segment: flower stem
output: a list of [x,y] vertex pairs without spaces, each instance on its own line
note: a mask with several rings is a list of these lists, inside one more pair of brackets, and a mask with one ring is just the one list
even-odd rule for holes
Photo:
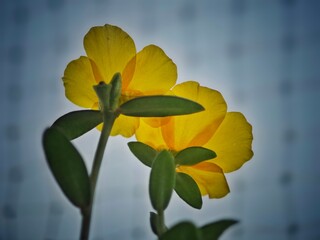
[[158,235],[159,237],[164,233],[168,230],[167,229],[165,223],[164,210],[160,211],[158,211]]
[[86,208],[82,210],[82,222],[80,240],[86,240],[89,238],[90,226],[94,198],[97,181],[104,153],[109,136],[113,125],[115,120],[118,116],[118,114],[114,112],[110,111],[104,111],[103,114],[103,126],[96,152],[95,153],[92,170],[90,177],[91,187],[91,198],[90,205]]

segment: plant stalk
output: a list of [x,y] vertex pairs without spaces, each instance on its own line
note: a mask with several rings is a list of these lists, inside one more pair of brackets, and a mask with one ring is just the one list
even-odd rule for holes
[[89,238],[91,218],[94,199],[96,186],[98,177],[106,146],[111,130],[115,120],[118,116],[118,114],[112,111],[103,111],[103,126],[94,158],[93,165],[90,177],[91,189],[91,198],[90,205],[86,208],[82,210],[82,220],[80,240],[88,240]]
[[159,235],[158,234],[159,237],[167,231],[167,229],[165,223],[164,210],[160,211],[158,211],[158,233]]

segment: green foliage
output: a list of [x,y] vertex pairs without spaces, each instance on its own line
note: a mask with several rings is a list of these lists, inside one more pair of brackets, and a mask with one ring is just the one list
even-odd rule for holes
[[206,225],[201,228],[202,235],[202,239],[205,240],[216,240],[221,236],[223,232],[229,228],[231,226],[239,222],[235,220],[227,219],[229,220],[222,220],[211,223]]
[[154,234],[156,235],[160,235],[161,230],[159,228],[161,224],[160,221],[158,214],[154,213],[155,212],[150,212],[150,222],[151,228]]
[[76,206],[80,208],[84,208],[88,206],[90,202],[91,193],[90,188],[90,183],[88,173],[86,167],[82,158],[80,154],[68,139],[55,127],[52,127],[45,130],[43,137],[43,145],[47,161],[50,168],[58,184],[68,199]]
[[182,199],[189,205],[197,209],[201,209],[202,205],[202,198],[201,193],[197,184],[190,175],[183,173],[179,172],[177,173],[176,174],[176,179],[175,188],[174,188],[176,192],[180,197]]
[[221,220],[216,222],[212,223],[206,225],[201,228],[197,228],[193,223],[187,221],[179,223],[174,226],[162,235],[160,236],[159,240],[218,240],[222,233],[226,230],[231,226],[237,223],[237,221],[233,220]]
[[159,240],[202,240],[201,236],[201,232],[193,223],[189,222],[181,222],[170,229],[165,233],[161,236],[160,236]]
[[166,209],[169,203],[173,190],[175,182],[175,166],[173,157],[171,153],[165,150],[160,152],[154,160],[152,166],[149,183],[149,192],[151,203],[154,209],[161,212]]
[[213,151],[212,150],[201,147],[190,147],[181,151],[175,156],[176,164],[181,165],[190,165],[188,166],[194,165],[203,161],[211,159],[216,157],[216,153]]
[[145,165],[151,167],[154,159],[156,156],[158,152],[146,144],[145,144],[141,142],[129,142],[128,144],[129,148],[134,155]]
[[100,111],[92,110],[82,110],[80,111],[75,111],[64,115],[55,121],[53,125],[54,127],[59,129],[65,136],[67,139],[71,140],[76,138],[84,134],[103,122],[103,118],[101,113]]
[[120,106],[120,112],[125,115],[129,116],[148,117],[161,117],[177,115],[182,115],[194,113],[205,110],[201,105],[197,103],[187,99],[174,96],[166,96],[160,95],[158,96],[148,96],[138,97],[130,100],[126,102]]

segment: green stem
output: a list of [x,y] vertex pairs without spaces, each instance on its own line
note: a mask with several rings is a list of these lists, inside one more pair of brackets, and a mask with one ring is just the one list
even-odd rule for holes
[[158,211],[158,235],[159,237],[164,233],[168,230],[167,229],[165,223],[164,211],[162,210],[163,211]]
[[97,181],[104,153],[109,136],[113,125],[115,120],[118,116],[118,114],[110,111],[105,111],[107,112],[103,112],[103,118],[104,122],[102,130],[95,155],[92,170],[90,177],[91,187],[91,198],[90,205],[86,209],[82,209],[82,222],[80,240],[86,240],[89,238],[90,226],[94,198]]

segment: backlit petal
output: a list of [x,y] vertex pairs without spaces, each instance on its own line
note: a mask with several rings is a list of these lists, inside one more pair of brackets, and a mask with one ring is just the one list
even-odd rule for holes
[[149,125],[154,128],[159,127],[168,123],[171,117],[147,117],[143,118],[140,118],[140,122],[141,120],[143,121]]
[[209,198],[222,198],[230,192],[227,181],[221,168],[213,163],[203,162],[193,166],[180,166],[177,171],[183,172],[191,176],[195,180],[198,185],[202,195],[209,195]]
[[96,79],[95,81],[94,73],[92,69],[92,61],[88,58],[83,56],[78,59],[71,61],[67,66],[64,73],[63,79],[65,90],[65,94],[68,99],[75,104],[82,107],[87,108],[92,108],[94,104],[98,103],[98,99],[94,90],[93,86],[97,84]]
[[109,83],[113,76],[116,72],[122,73],[122,72],[129,61],[135,56],[136,52],[135,45],[133,41],[129,35],[121,29],[115,26],[109,25],[105,25],[91,28],[84,38],[84,47],[86,51],[88,57],[93,60],[97,65],[100,71],[102,79],[97,80],[102,81]]
[[121,115],[116,119],[111,132],[111,136],[121,135],[124,137],[130,137],[134,134],[136,130],[139,126],[139,118],[135,117],[130,117],[122,115]]
[[140,92],[144,95],[148,95],[163,94],[167,92],[175,83],[177,78],[177,70],[176,66],[168,56],[164,52],[162,49],[154,45],[149,45],[142,50],[136,55],[135,62],[135,71],[133,77],[131,81],[123,84],[123,91],[129,95],[133,92]]
[[146,144],[152,147],[157,150],[168,149],[168,148],[162,136],[161,129],[162,128],[155,128],[150,126],[149,124],[142,120],[140,120],[140,125],[135,134],[137,140]]
[[253,137],[252,132],[252,127],[247,121],[245,117],[241,113],[237,112],[228,112],[226,116],[214,135],[208,142],[204,147],[209,148],[216,152],[217,156],[215,159],[211,160],[222,168],[224,172],[230,172],[234,171],[238,169],[247,161],[253,156],[252,147],[252,141]]
[[177,116],[171,118],[170,122],[162,127],[162,133],[165,140],[170,149],[178,151],[191,146],[202,146],[210,139],[222,121],[226,113],[227,107],[222,95],[218,91],[200,86],[197,82],[189,81],[175,86],[172,91],[176,96],[184,97],[199,103],[205,108],[205,111],[189,115]]

